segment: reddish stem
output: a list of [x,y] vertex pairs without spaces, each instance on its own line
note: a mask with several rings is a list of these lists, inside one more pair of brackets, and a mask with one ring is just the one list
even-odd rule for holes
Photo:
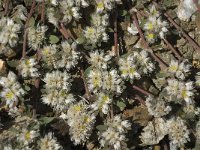
[[176,49],[170,44],[168,40],[164,38],[163,40],[166,44],[176,56],[179,60],[180,60],[184,59],[182,57]]
[[136,95],[134,99],[136,100],[143,105],[146,106],[145,100],[141,99],[143,98],[138,95]]
[[142,43],[145,49],[147,49],[150,53],[153,58],[161,65],[159,66],[165,68],[169,66],[160,58],[155,54],[154,55],[153,51],[149,46],[145,39],[145,37],[143,33],[141,27],[140,29],[139,23],[137,17],[135,13],[133,13],[132,18],[133,19],[136,26],[138,30],[140,37],[142,41]]
[[114,45],[115,55],[117,59],[118,60],[119,60],[119,56],[118,43],[118,31],[117,27],[118,29],[117,22],[117,10],[114,18]]
[[59,30],[61,33],[65,38],[65,39],[69,39],[70,37],[70,36],[67,30],[61,22],[61,28],[60,26]]
[[8,13],[9,5],[10,0],[4,0],[5,5],[5,9],[4,13],[5,17]]
[[43,22],[44,24],[45,18],[45,0],[42,1],[42,5],[41,18],[41,22]]
[[27,29],[30,19],[32,16],[36,5],[36,1],[34,0],[32,2],[31,8],[26,21],[25,24],[24,32],[23,41],[23,46],[22,55],[22,59],[25,58],[26,54],[26,50],[27,40]]
[[132,88],[142,93],[147,96],[154,96],[154,94],[141,88],[137,86],[133,85]]

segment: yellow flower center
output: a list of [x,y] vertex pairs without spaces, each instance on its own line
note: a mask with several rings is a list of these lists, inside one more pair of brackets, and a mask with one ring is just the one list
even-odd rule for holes
[[99,9],[103,9],[104,7],[104,6],[103,2],[99,2],[98,4],[97,2],[97,8]]
[[187,96],[187,91],[184,89],[181,94],[183,98],[186,98]]
[[153,28],[153,24],[151,23],[150,22],[147,26],[149,30],[152,30]]
[[6,92],[6,97],[7,99],[11,99],[15,96],[14,95],[10,90],[7,94]]
[[29,140],[31,135],[30,132],[26,132],[25,137],[26,140]]
[[81,106],[79,105],[75,106],[74,105],[74,109],[77,111],[80,111],[81,110]]
[[148,33],[147,36],[148,39],[153,39],[154,38],[154,34],[152,33]]
[[170,65],[169,70],[173,71],[177,71],[178,67],[174,65],[172,66],[171,67]]

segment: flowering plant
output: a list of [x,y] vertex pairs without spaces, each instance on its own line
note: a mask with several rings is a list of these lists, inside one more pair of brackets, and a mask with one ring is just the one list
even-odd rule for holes
[[85,149],[92,150],[163,149],[168,150],[189,149],[200,149],[200,105],[199,101],[200,83],[200,69],[199,65],[200,47],[200,27],[199,23],[200,17],[200,0],[182,0],[175,2],[168,0],[159,1],[147,0],[74,0],[0,0],[0,133],[0,149],[5,150],[56,150]]

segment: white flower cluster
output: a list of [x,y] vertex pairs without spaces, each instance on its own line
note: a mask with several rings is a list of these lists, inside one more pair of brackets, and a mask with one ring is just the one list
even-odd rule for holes
[[11,115],[15,115],[19,113],[17,107],[19,103],[21,98],[24,96],[25,92],[22,88],[20,84],[17,80],[17,76],[12,72],[10,71],[7,76],[8,77],[1,77],[0,80],[0,84],[3,88],[0,93],[1,100],[5,102],[5,108],[6,106],[8,110]]
[[12,19],[3,17],[0,20],[0,43],[5,45],[7,44],[11,47],[17,46],[16,45],[17,43],[19,38],[18,35],[18,34],[20,31],[21,27],[20,25],[15,23]]
[[37,61],[33,58],[26,59],[26,58],[22,60],[21,60],[19,65],[18,68],[19,71],[22,76],[26,78],[27,77],[38,77],[39,75],[38,69],[37,66]]
[[89,63],[93,66],[92,67],[102,70],[102,69],[106,69],[108,68],[108,64],[112,57],[110,54],[105,54],[102,49],[101,51],[95,50],[97,51],[91,52],[90,53],[90,58],[88,59]]
[[85,8],[89,6],[89,2],[86,0],[72,0],[74,1],[68,0],[63,0],[59,1],[55,0],[51,0],[51,3],[53,6],[48,7],[47,12],[47,14],[46,12],[49,22],[51,23],[57,27],[59,25],[59,21],[60,21],[67,24],[71,22],[72,22],[72,20],[78,21],[81,17],[82,18],[80,10],[81,8]]
[[143,132],[141,134],[140,138],[142,142],[143,145],[151,145],[158,144],[160,140],[162,140],[167,133],[166,122],[164,119],[160,118],[156,118],[152,121],[148,122],[147,126],[143,128]]
[[189,135],[190,133],[186,125],[185,126],[185,121],[178,117],[179,118],[173,118],[167,121],[167,125],[166,123],[168,129],[168,133],[170,141],[170,146],[173,147],[183,147],[185,143],[187,143],[189,140]]
[[172,74],[176,75],[174,76],[181,80],[184,80],[187,76],[190,71],[190,69],[192,66],[193,65],[189,64],[188,60],[184,60],[180,63],[176,60],[171,60],[170,64],[168,68],[168,72],[171,74]]
[[176,79],[169,79],[167,80],[168,84],[166,87],[167,92],[170,96],[169,101],[173,101],[174,99],[174,97],[177,102],[181,102],[182,104],[181,100],[185,100],[186,103],[189,104],[193,103],[193,98],[195,93],[193,85],[193,82],[192,81],[188,82],[184,83],[186,82],[179,81]]
[[24,149],[30,149],[29,144],[33,142],[39,135],[38,131],[32,130],[28,130],[23,128],[21,132],[18,137],[17,137],[19,142],[23,144]]
[[42,45],[43,41],[45,38],[45,33],[47,30],[48,29],[47,26],[39,26],[39,25],[35,28],[36,27],[32,27],[28,28],[28,33],[27,35],[28,39],[28,43],[29,47],[33,49],[33,50],[37,50]]
[[130,79],[131,80],[136,79],[140,79],[143,74],[147,74],[152,72],[153,71],[155,67],[153,62],[151,60],[149,56],[148,58],[148,53],[144,50],[143,50],[139,52],[135,51],[124,58],[120,58],[119,63],[119,69],[121,72],[121,76],[126,80]]
[[42,60],[45,64],[47,68],[51,68],[52,67],[55,69],[64,68],[68,70],[74,67],[78,64],[78,61],[80,58],[79,52],[77,50],[77,44],[74,42],[70,44],[68,41],[63,41],[61,44],[61,48],[59,48],[59,46],[54,44],[52,45],[46,46],[41,50]]
[[[95,19],[91,20],[94,22],[92,22],[93,26],[87,26],[85,30],[83,31],[84,33],[85,38],[86,38],[88,43],[94,44],[101,43],[103,40],[103,42],[107,42],[109,38],[106,32],[106,26],[108,25],[107,23],[108,17],[107,15],[101,16],[99,14],[95,14],[98,16],[93,15],[93,18]],[[97,22],[100,21],[102,22]],[[97,19],[99,20],[96,20]]]
[[44,67],[47,68],[52,68],[52,67],[56,69],[57,67],[58,69],[58,65],[57,62],[60,58],[60,56],[58,54],[59,50],[58,52],[58,46],[54,44],[53,45],[45,46],[41,49],[41,56],[42,60],[45,64]]
[[117,115],[113,117],[113,120],[108,120],[107,125],[106,123],[107,129],[101,133],[99,133],[100,143],[102,147],[111,146],[116,150],[124,149],[122,148],[127,146],[126,145],[124,142],[126,141],[125,133],[130,129],[131,125],[128,121],[129,120],[122,120],[122,118],[118,115]]
[[99,110],[103,112],[104,114],[108,114],[109,109],[109,105],[113,100],[112,96],[111,96],[108,94],[102,93],[98,93],[97,95],[97,99],[91,106],[91,107],[94,111]]
[[117,4],[119,4],[123,2],[120,0],[95,0],[96,2],[96,9],[98,13],[102,13],[107,11],[111,11],[116,5]]
[[99,70],[91,70],[88,76],[88,87],[91,92],[96,93],[100,91],[108,91],[112,93],[118,93],[118,94],[122,93],[123,89],[123,83],[124,83],[120,77],[117,73],[117,70],[114,70],[114,69],[110,71],[105,71],[103,72]]
[[61,51],[61,57],[60,61],[56,62],[58,63],[58,67],[61,68],[66,68],[68,70],[75,66],[78,62],[79,58],[80,58],[79,53],[77,50],[77,45],[74,41],[71,45],[69,42],[65,41],[61,43],[62,50]]
[[145,24],[144,25],[144,29],[146,32],[145,31],[146,38],[150,43],[154,43],[156,40],[158,35],[162,40],[164,38],[166,33],[167,33],[168,29],[167,30],[168,26],[168,23],[166,21],[162,21],[162,19],[159,14],[159,13],[156,9],[154,5],[152,5],[152,6],[149,13],[150,16],[148,18]]
[[148,112],[155,117],[161,117],[166,115],[172,110],[171,106],[167,105],[167,102],[163,99],[157,98],[150,96],[146,99],[145,103],[146,101],[146,105],[148,109]]
[[42,138],[38,141],[38,149],[43,150],[48,150],[46,149],[51,150],[61,150],[63,149],[57,141],[57,140],[54,136],[52,132],[50,132],[47,134]]
[[152,145],[157,144],[163,139],[165,135],[168,135],[170,140],[170,149],[175,149],[185,146],[183,145],[189,141],[189,131],[185,123],[181,118],[177,117],[178,118],[173,118],[166,121],[162,118],[155,118],[152,122],[151,120],[145,128],[144,128],[142,133],[140,137],[143,145]]
[[70,80],[70,76],[67,72],[63,72],[56,70],[58,71],[52,71],[51,73],[47,73],[44,79],[42,80],[46,83],[44,86],[44,92],[42,96],[42,99],[44,103],[49,105],[55,109],[55,110],[60,111],[65,110],[69,105],[70,104],[75,101],[74,97],[70,92],[70,85],[71,87]]
[[71,139],[76,145],[79,144],[86,142],[86,140],[88,140],[92,132],[93,126],[95,122],[95,118],[96,118],[94,114],[88,111],[88,107],[84,102],[81,102],[74,104],[70,106],[67,112],[66,117],[68,125],[70,126],[69,133],[71,137]]

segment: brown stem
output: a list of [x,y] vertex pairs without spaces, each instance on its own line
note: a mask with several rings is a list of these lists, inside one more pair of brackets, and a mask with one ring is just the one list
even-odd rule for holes
[[26,29],[29,23],[29,21],[32,16],[36,5],[36,1],[34,0],[32,0],[32,3],[31,8],[28,15],[25,25],[25,27]]
[[142,93],[147,96],[154,96],[154,94],[139,87],[135,85],[133,85],[132,88]]
[[42,3],[41,17],[41,22],[43,22],[44,24],[45,18],[45,0],[43,0]]
[[8,13],[9,8],[9,4],[10,0],[4,0],[5,6],[4,15],[6,16]]
[[180,31],[185,38],[186,38],[190,45],[191,44],[195,49],[196,47],[196,50],[200,51],[200,47],[187,33],[177,24],[167,12],[164,13],[164,14],[167,18],[170,23],[179,31]]
[[118,17],[117,10],[114,15],[115,15],[114,18],[114,47],[115,55],[117,59],[117,62],[119,60],[119,56],[118,43],[118,32],[117,19],[117,15]]
[[61,33],[65,38],[65,39],[69,39],[70,37],[70,36],[67,30],[61,22],[61,28],[60,26],[59,30]]
[[145,100],[141,99],[143,98],[138,95],[136,95],[134,99],[136,100],[143,105],[146,106]]
[[26,50],[27,40],[27,29],[30,19],[32,16],[36,5],[36,1],[34,0],[32,2],[31,8],[26,21],[25,24],[24,32],[23,39],[23,46],[22,55],[22,59],[25,58],[26,54]]
[[169,66],[160,58],[155,54],[154,55],[153,51],[149,46],[145,39],[145,37],[143,33],[141,27],[140,29],[139,23],[137,17],[135,13],[133,13],[132,18],[134,22],[136,27],[137,27],[140,37],[142,41],[142,43],[145,49],[149,51],[151,55],[160,65],[160,67],[165,68]]
[[84,71],[83,69],[79,70],[81,71],[81,76],[84,83],[85,90],[88,101],[90,99],[91,95],[88,88],[87,83],[85,76]]
[[25,58],[26,54],[26,50],[27,40],[27,30],[25,28],[23,38],[23,46],[22,55],[22,59]]
[[164,38],[163,40],[165,43],[171,50],[176,56],[179,60],[182,60],[183,59],[179,52],[171,45],[171,42],[170,44],[168,40]]

